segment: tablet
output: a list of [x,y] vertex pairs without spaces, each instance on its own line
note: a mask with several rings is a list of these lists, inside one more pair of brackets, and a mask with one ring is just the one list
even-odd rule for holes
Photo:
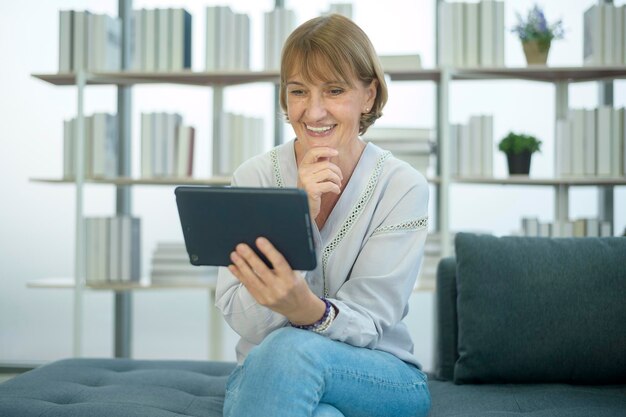
[[175,189],[176,201],[186,247],[192,265],[226,266],[231,264],[230,255],[238,243],[247,243],[271,268],[271,264],[256,248],[255,241],[257,237],[265,237],[280,251],[294,270],[313,270],[317,265],[307,195],[303,190],[295,188],[208,187],[193,186],[180,186]]

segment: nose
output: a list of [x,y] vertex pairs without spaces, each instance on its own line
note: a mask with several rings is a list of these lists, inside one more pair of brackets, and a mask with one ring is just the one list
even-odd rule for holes
[[324,100],[322,96],[317,94],[311,94],[307,103],[306,114],[310,120],[318,120],[323,119],[326,115],[326,108]]

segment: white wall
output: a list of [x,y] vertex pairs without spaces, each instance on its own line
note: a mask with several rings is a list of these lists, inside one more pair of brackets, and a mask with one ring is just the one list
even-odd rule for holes
[[[76,110],[76,93],[74,87],[55,87],[30,77],[30,73],[48,73],[57,71],[58,9],[86,9],[114,14],[117,2],[86,1],[54,0],[44,2],[28,0],[0,3],[0,84],[0,119],[3,123],[0,138],[0,316],[0,360],[50,360],[71,355],[73,293],[69,290],[26,289],[26,282],[47,277],[72,276],[73,262],[75,190],[69,185],[48,185],[28,181],[34,177],[59,177],[62,170],[62,119],[72,117]],[[543,153],[533,159],[532,175],[549,176],[553,173],[554,88],[548,85],[518,81],[500,82],[457,82],[451,88],[451,121],[464,123],[471,114],[483,112],[494,113],[496,141],[510,130],[521,130],[536,134],[544,141]],[[207,349],[208,297],[204,291],[178,290],[134,293],[134,356],[142,358],[205,358]],[[454,185],[452,191],[452,228],[486,230],[502,235],[517,229],[520,216],[536,215],[545,221],[553,219],[553,190],[522,187],[490,187]],[[385,6],[363,0],[354,2],[355,20],[368,32],[380,54],[419,52],[426,67],[434,64],[433,1],[386,0]],[[209,172],[211,89],[176,86],[140,86],[133,89],[133,173],[138,174],[138,123],[140,111],[178,111],[198,130],[197,174],[202,176]],[[134,187],[132,212],[142,217],[143,270],[148,272],[149,256],[157,240],[181,239],[171,187]],[[434,118],[433,83],[399,83],[391,85],[390,101],[381,124],[432,125]],[[548,19],[564,18],[568,39],[553,43],[549,63],[553,65],[580,65],[582,53],[582,13],[593,1],[573,0],[544,1]],[[112,296],[109,292],[85,292],[85,356],[110,356],[112,351]],[[414,334],[417,355],[428,370],[432,362],[432,294],[419,293],[412,298],[409,322]],[[271,88],[263,84],[232,88],[226,96],[226,109],[266,118],[268,142],[270,137]],[[136,0],[134,8],[183,6],[193,13],[194,70],[204,67],[204,7],[219,1],[179,1]],[[251,13],[253,28],[253,67],[262,68],[262,12],[272,8],[273,0],[249,1],[230,1],[235,10]],[[114,192],[111,186],[87,186],[84,212],[88,215],[110,215],[114,210]],[[591,187],[571,190],[571,217],[597,215],[596,191]],[[114,110],[115,90],[111,87],[92,87],[86,95],[86,112]],[[597,102],[594,84],[588,83],[570,88],[570,106],[594,106]],[[297,9],[300,22],[326,8],[328,2],[290,1],[286,5]],[[520,44],[507,30],[506,63],[510,66],[525,66]],[[623,230],[626,223],[626,193],[623,187],[616,189],[616,230]],[[506,28],[515,22],[514,11],[526,11],[534,1],[520,0],[506,4]],[[224,345],[228,360],[233,358],[235,335],[228,330]],[[615,105],[624,106],[626,96],[622,82],[616,82]],[[506,166],[503,155],[496,154],[495,175],[505,175]]]

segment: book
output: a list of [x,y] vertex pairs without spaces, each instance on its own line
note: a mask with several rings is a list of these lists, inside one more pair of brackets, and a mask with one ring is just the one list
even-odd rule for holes
[[463,43],[464,53],[464,67],[477,67],[479,64],[480,51],[479,46],[480,39],[479,34],[479,12],[478,3],[462,3],[464,7],[464,33],[463,37],[464,45]]
[[170,71],[180,71],[184,69],[190,69],[192,64],[192,15],[185,9],[178,8],[176,9],[169,9],[171,24],[171,30],[170,45],[169,49],[171,54],[169,65]]
[[68,73],[73,71],[73,31],[74,11],[70,10],[61,10],[59,14],[59,73]]
[[195,131],[194,127],[183,125],[181,124],[178,128],[178,141],[176,169],[176,176],[180,178],[189,177],[193,177],[193,163],[194,153]]
[[133,10],[133,14],[131,22],[131,47],[130,45],[131,51],[130,53],[131,57],[131,64],[130,69],[135,72],[140,72],[144,70],[145,54],[145,46],[143,37],[143,33],[145,22],[145,9],[139,9],[137,10]]
[[450,66],[454,66],[454,43],[453,8],[454,6],[450,3],[441,1],[443,2],[438,2],[439,8],[438,23],[437,62],[439,67]]
[[585,120],[584,123],[584,176],[595,176],[596,172],[596,109],[585,109],[584,113]]
[[613,16],[615,9],[612,4],[602,4],[600,5],[602,16],[602,56],[603,58],[602,63],[605,65],[612,65],[616,64],[615,60],[614,51],[614,18]]
[[584,152],[585,148],[584,143],[585,125],[584,127],[585,117],[585,113],[584,109],[570,109],[569,116],[571,123],[571,156],[571,175],[575,177],[582,177],[585,171],[584,160]]
[[170,42],[171,34],[170,13],[170,9],[156,9],[156,47],[157,51],[156,58],[156,71],[163,72],[169,71],[171,56],[171,46]]
[[497,36],[495,24],[495,3],[491,0],[483,0],[478,3],[479,11],[479,52],[480,54],[479,65],[483,67],[495,67],[495,41]]
[[494,28],[495,35],[494,40],[494,49],[495,47],[494,56],[494,63],[496,67],[505,67],[505,22],[504,1],[494,1],[495,8],[494,15],[495,19]]
[[382,67],[384,71],[409,71],[416,70],[421,68],[421,58],[419,54],[405,54],[401,55],[380,55],[379,57]]
[[493,177],[493,152],[494,148],[493,133],[493,115],[481,115],[481,139],[482,143],[481,148],[482,152],[481,161],[481,169],[479,174],[484,177]]
[[144,13],[142,37],[142,44],[145,48],[145,52],[143,64],[143,71],[149,72],[153,72],[157,70],[158,60],[158,31],[157,11],[154,9],[145,9]]
[[583,65],[596,66],[604,64],[603,50],[603,11],[600,5],[592,5],[584,12],[583,19],[584,30],[583,37]]
[[596,154],[597,176],[606,177],[610,176],[612,172],[611,167],[611,163],[612,159],[611,154],[611,145],[613,121],[613,108],[608,106],[602,106],[598,108],[596,124],[596,131],[597,145]]
[[617,108],[612,110],[612,124],[610,140],[610,152],[611,156],[610,167],[610,176],[616,178],[622,175],[623,169],[623,155],[624,119],[625,115],[624,108]]

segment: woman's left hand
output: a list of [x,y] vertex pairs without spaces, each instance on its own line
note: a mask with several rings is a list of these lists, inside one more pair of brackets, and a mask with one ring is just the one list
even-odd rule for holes
[[240,243],[231,254],[231,260],[233,264],[228,266],[229,271],[242,283],[258,303],[285,316],[291,323],[301,325],[313,323],[323,316],[326,304],[311,291],[303,277],[291,268],[284,256],[265,238],[261,237],[256,240],[257,247],[274,266],[271,270],[248,245]]

